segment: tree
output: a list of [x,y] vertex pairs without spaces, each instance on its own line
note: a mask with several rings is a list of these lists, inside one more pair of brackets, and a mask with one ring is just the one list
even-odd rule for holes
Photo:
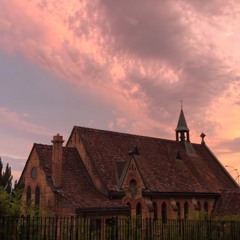
[[11,193],[12,189],[12,181],[13,177],[11,173],[11,168],[7,162],[7,164],[4,172],[3,169],[3,164],[1,158],[0,159],[0,186],[2,186],[4,190],[8,193]]
[[3,164],[1,158],[0,159],[0,216],[19,216],[21,212],[21,204],[20,202],[22,191],[21,187],[17,186],[16,187],[16,183],[13,190],[12,188],[12,180],[13,178],[11,172],[11,168],[7,162],[7,164],[4,172],[3,169]]
[[1,186],[0,189],[0,216],[13,216],[15,217],[20,216],[21,212],[21,201],[20,203],[21,195],[22,191],[21,191],[18,189],[15,190],[10,193],[10,194],[5,191]]

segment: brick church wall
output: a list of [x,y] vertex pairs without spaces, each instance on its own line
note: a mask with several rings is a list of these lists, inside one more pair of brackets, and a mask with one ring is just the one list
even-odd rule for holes
[[[30,187],[31,189],[31,203],[34,207],[35,203],[35,191],[37,186],[39,187],[40,191],[40,209],[49,214],[50,214],[53,209],[54,211],[55,201],[55,195],[52,191],[52,190],[47,183],[46,176],[37,156],[35,149],[34,149],[30,157],[32,159],[26,167],[24,175],[25,182],[24,191],[22,198],[23,206],[27,201],[27,188]],[[36,175],[34,178],[32,175],[32,171],[34,167],[36,170]]]

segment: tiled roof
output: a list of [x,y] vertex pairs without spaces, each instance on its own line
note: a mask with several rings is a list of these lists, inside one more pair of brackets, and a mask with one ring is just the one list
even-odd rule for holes
[[[118,200],[110,200],[105,196],[98,192],[95,188],[84,166],[76,149],[68,147],[63,147],[63,160],[62,183],[62,188],[59,189],[58,192],[62,197],[66,199],[66,204],[70,204],[76,207],[85,209],[92,208],[102,208],[109,209],[113,208],[115,209],[120,208],[124,208]],[[36,149],[40,160],[46,173],[49,185],[54,189],[51,177],[51,164],[52,150],[52,146],[39,144],[34,144]]]
[[[102,182],[106,185],[109,190],[116,190],[117,183],[116,170],[116,163],[115,159],[125,159],[131,149],[132,146],[136,145],[140,154],[134,156],[137,163],[147,189],[154,192],[182,192],[217,193],[221,189],[237,189],[236,185],[233,181],[204,144],[192,144],[195,154],[187,154],[184,143],[175,141],[162,139],[108,131],[80,127],[76,127],[85,149],[99,173]],[[118,173],[121,172],[123,166],[117,165]]]
[[215,208],[214,214],[217,216],[227,216],[240,215],[240,192],[238,191],[226,191],[222,190],[220,198],[217,201]]
[[[118,190],[119,185],[122,181],[131,158],[134,157],[147,191],[157,193],[193,193],[197,194],[220,193],[224,190],[216,206],[231,205],[231,201],[227,199],[234,195],[229,194],[235,191],[236,199],[240,200],[239,188],[223,167],[205,144],[190,144],[194,151],[186,151],[186,147],[185,143],[176,141],[108,131],[79,127],[75,127],[88,156],[91,160],[88,164],[93,164],[98,173],[100,179],[110,192]],[[111,200],[96,189],[88,173],[76,148],[70,147],[63,147],[63,163],[62,188],[58,190],[59,195],[66,199],[66,203],[81,209],[115,209],[124,208],[127,206],[122,206],[120,200]],[[50,186],[54,189],[51,177],[51,168],[52,146],[39,144],[33,144],[36,150],[46,174],[47,180]],[[238,207],[236,200],[235,205],[230,207],[226,207],[226,211],[236,211],[233,209]],[[129,155],[130,151],[134,149],[132,146],[136,146],[137,154],[133,152]]]
[[126,167],[127,161],[128,163],[129,156],[127,160],[127,157],[126,159],[120,158],[122,159],[115,159],[116,173],[117,179],[120,180]]

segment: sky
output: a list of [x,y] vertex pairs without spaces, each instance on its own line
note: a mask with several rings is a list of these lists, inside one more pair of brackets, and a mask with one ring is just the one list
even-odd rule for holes
[[236,178],[240,169],[240,35],[240,0],[215,0],[207,1],[197,0],[72,0],[0,0],[0,133],[0,155],[4,164],[10,163],[15,180],[19,177],[34,143],[51,144],[52,136],[58,133],[62,135],[66,142],[74,125],[174,140],[176,127],[182,103],[184,112],[190,132],[190,141],[196,143],[201,143],[200,133],[204,132],[206,143],[222,163]]

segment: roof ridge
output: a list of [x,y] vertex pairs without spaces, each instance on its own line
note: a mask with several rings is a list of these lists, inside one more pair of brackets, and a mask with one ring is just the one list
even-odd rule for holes
[[120,132],[109,130],[105,130],[101,129],[91,128],[79,126],[73,126],[77,128],[77,129],[81,129],[89,131],[96,131],[100,132],[105,133],[116,135],[116,134],[121,135],[127,135],[132,137],[136,137],[152,139],[159,140],[168,141],[173,142],[171,141],[175,142],[175,140],[171,139],[166,139],[158,137],[149,136],[137,134],[131,133]]

